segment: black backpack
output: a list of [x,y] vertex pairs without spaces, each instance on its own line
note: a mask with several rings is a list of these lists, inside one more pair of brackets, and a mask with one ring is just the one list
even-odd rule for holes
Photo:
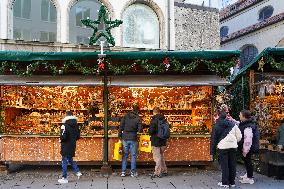
[[169,124],[167,121],[168,120],[163,119],[165,120],[158,120],[158,126],[157,137],[161,139],[168,139],[170,137],[170,133]]

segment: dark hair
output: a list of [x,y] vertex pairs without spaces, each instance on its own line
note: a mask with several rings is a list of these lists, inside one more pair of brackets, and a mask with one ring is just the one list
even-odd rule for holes
[[134,112],[138,112],[139,111],[139,107],[138,104],[134,104],[132,107]]
[[250,111],[248,110],[242,110],[241,113],[244,118],[249,119],[253,116],[252,115]]
[[154,107],[153,110],[154,113],[159,114],[160,114],[160,108],[158,107]]
[[67,111],[66,114],[68,116],[73,116],[73,112],[71,111]]
[[225,119],[227,117],[227,113],[225,111],[222,111],[218,112],[218,114],[220,119]]

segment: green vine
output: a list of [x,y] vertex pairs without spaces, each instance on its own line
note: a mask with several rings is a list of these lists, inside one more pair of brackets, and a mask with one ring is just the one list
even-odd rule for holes
[[235,66],[237,59],[238,58],[233,58],[229,61],[223,61],[215,63],[212,61],[204,60],[204,62],[208,67],[209,70],[216,73],[217,75],[222,77],[226,77],[230,75],[230,69]]
[[279,70],[283,71],[284,69],[284,61],[278,62],[276,62],[274,58],[272,56],[269,56],[265,57],[265,59],[266,61],[264,62],[269,64],[274,68],[278,70]]

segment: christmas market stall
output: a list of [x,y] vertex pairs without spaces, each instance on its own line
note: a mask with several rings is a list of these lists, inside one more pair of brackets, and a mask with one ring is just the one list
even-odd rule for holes
[[234,116],[238,116],[239,111],[243,109],[250,109],[255,115],[259,128],[261,136],[260,164],[261,164],[260,168],[262,173],[269,175],[280,175],[277,172],[278,166],[282,166],[282,170],[283,172],[284,160],[284,152],[277,145],[277,132],[278,128],[281,124],[281,122],[284,118],[284,48],[267,48],[246,66],[239,71],[239,73],[232,82],[231,93],[234,97],[232,105],[234,111]]
[[[55,163],[61,161],[60,152],[59,133],[62,119],[66,110],[72,110],[77,117],[81,133],[81,137],[78,143],[75,159],[82,163],[100,163],[104,162],[117,163],[114,157],[114,146],[119,139],[117,135],[121,117],[130,110],[134,103],[139,104],[143,127],[143,135],[147,134],[153,107],[159,106],[171,125],[171,135],[165,155],[167,161],[176,163],[191,162],[210,162],[210,138],[214,108],[214,99],[216,87],[229,84],[226,78],[230,73],[230,68],[235,65],[239,55],[239,51],[199,51],[195,52],[173,51],[105,52],[104,56],[96,52],[56,52],[48,53],[0,51],[1,67],[0,66],[1,101],[1,161],[8,163],[32,163],[36,162]],[[152,162],[152,154],[145,152],[139,152],[138,162],[143,163]]]

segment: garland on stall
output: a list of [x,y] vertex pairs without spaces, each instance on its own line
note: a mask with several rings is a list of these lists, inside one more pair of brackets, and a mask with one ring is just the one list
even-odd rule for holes
[[115,75],[123,75],[131,73],[134,73],[145,70],[144,71],[150,74],[161,74],[166,72],[185,73],[192,73],[198,66],[202,64],[207,66],[210,71],[215,72],[219,76],[223,77],[227,77],[230,73],[230,68],[236,64],[237,59],[233,58],[229,61],[215,62],[207,60],[199,59],[194,59],[188,64],[184,65],[178,60],[174,58],[169,58],[167,57],[162,60],[160,64],[156,64],[150,63],[148,59],[139,59],[135,60],[130,64],[123,64],[119,65],[115,64],[112,64],[111,59],[105,59],[101,58],[97,59],[98,63],[94,65],[90,66],[85,66],[82,62],[73,60],[69,60],[60,65],[56,65],[51,63],[47,61],[41,61],[31,62],[24,71],[20,64],[16,63],[2,62],[0,66],[0,74],[12,74],[24,76],[30,76],[38,71],[42,70],[47,71],[53,75],[61,75],[69,72],[70,71],[78,72],[84,75],[93,75],[100,74],[105,68],[106,64],[107,64],[109,72]]
[[271,56],[265,56],[267,57],[263,57],[259,60],[258,65],[258,70],[262,71],[263,73],[264,69],[264,65],[266,64],[270,64],[272,68],[274,68],[280,71],[284,71],[284,61],[278,62],[276,62],[274,58]]
[[249,80],[248,76],[244,74],[243,79],[244,80],[240,79],[235,83],[234,83],[230,89],[230,93],[232,96],[233,97],[230,103],[230,105],[232,112],[232,117],[236,119],[237,118],[239,117],[239,112],[244,109],[249,109],[250,99]]

